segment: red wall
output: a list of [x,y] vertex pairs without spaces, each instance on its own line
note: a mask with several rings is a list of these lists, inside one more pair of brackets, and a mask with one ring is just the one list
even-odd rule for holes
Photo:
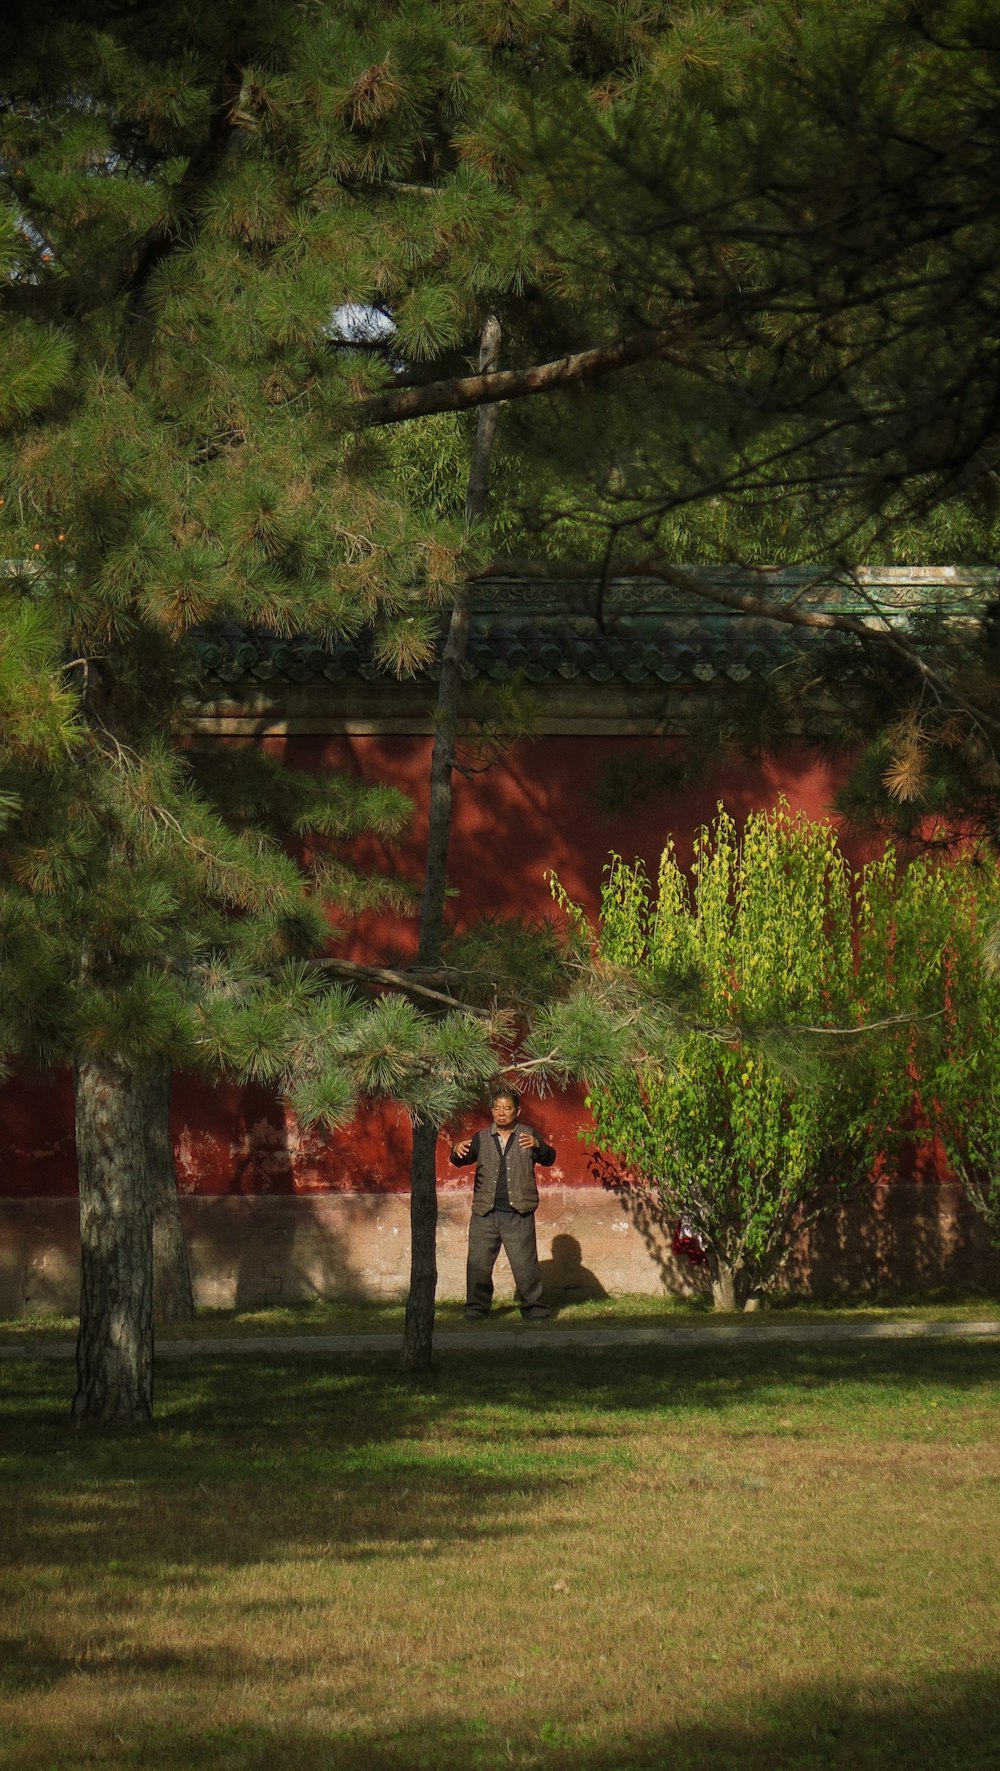
[[[483,915],[515,911],[540,918],[554,911],[545,874],[553,869],[572,898],[594,911],[609,850],[655,865],[666,838],[672,834],[683,860],[696,827],[712,816],[719,798],[737,819],[785,794],[792,805],[815,817],[827,814],[836,782],[834,771],[808,751],[790,751],[771,766],[722,771],[696,791],[656,795],[624,815],[608,816],[594,796],[603,769],[612,755],[663,754],[656,740],[541,737],[515,746],[496,767],[471,780],[457,776],[450,875],[457,892],[451,913],[460,927]],[[264,1090],[211,1086],[192,1078],[177,1079],[173,1115],[180,1185],[188,1192],[237,1194],[398,1189],[408,1186],[410,1136],[405,1116],[390,1106],[366,1111],[349,1131],[331,1135],[302,1132],[282,1104]],[[70,1195],[76,1189],[71,1090],[66,1077],[54,1082],[20,1077],[0,1091],[0,1196]],[[425,840],[429,738],[316,738],[270,741],[296,767],[347,771],[373,782],[392,780],[412,798],[417,808],[410,836],[393,849],[370,840],[356,845],[357,860],[420,881]],[[559,1160],[551,1178],[570,1184],[594,1184],[577,1134],[583,1115],[579,1094],[575,1094],[525,1102],[524,1116],[537,1123],[557,1146]],[[391,964],[413,957],[416,924],[403,918],[368,915],[359,919],[338,949],[350,958]],[[442,1179],[462,1186],[462,1172],[449,1169],[442,1144]]]
[[[720,798],[737,821],[785,794],[792,805],[816,817],[828,814],[839,775],[810,751],[789,752],[771,766],[722,770],[697,789],[657,794],[630,812],[610,816],[601,810],[595,795],[602,773],[613,756],[663,755],[663,745],[654,740],[577,737],[544,737],[517,745],[494,768],[472,780],[456,776],[450,878],[458,893],[450,912],[460,927],[483,915],[514,911],[543,917],[554,910],[545,874],[553,869],[572,898],[594,912],[598,903],[602,871],[612,848],[629,860],[640,855],[654,868],[668,836],[673,836],[683,860],[697,826],[711,818]],[[357,845],[358,859],[420,879],[425,841],[429,739],[371,738],[288,739],[285,754],[298,767],[347,771],[371,782],[392,780],[409,795],[418,809],[408,841],[390,849],[377,843]],[[342,950],[356,960],[390,952],[407,958],[416,950],[415,924],[399,919],[361,918]]]

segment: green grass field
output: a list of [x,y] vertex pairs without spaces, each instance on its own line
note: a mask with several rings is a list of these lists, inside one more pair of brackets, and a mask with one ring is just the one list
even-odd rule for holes
[[[578,1301],[556,1308],[552,1320],[567,1328],[681,1326],[688,1322],[709,1328],[714,1324],[740,1322],[752,1328],[757,1322],[792,1323],[966,1320],[1000,1320],[1000,1297],[995,1293],[927,1292],[911,1295],[892,1293],[881,1299],[867,1295],[843,1299],[812,1299],[780,1294],[766,1300],[753,1315],[728,1315],[713,1310],[704,1297],[625,1295]],[[318,1299],[311,1302],[275,1305],[251,1310],[200,1310],[194,1323],[162,1331],[169,1339],[196,1340],[294,1334],[402,1333],[404,1317],[403,1302],[335,1301]],[[76,1338],[77,1318],[41,1312],[0,1320],[0,1343],[64,1341]],[[467,1329],[461,1300],[445,1300],[438,1303],[436,1327],[438,1333]],[[520,1328],[520,1314],[512,1302],[497,1302],[491,1314],[488,1333]]]
[[157,1425],[145,1435],[76,1434],[65,1424],[71,1374],[64,1362],[31,1361],[0,1367],[0,1478],[4,1487],[0,1616],[0,1764],[23,1771],[142,1765],[150,1771],[360,1771],[361,1767],[709,1768],[713,1771],[996,1769],[1000,1748],[1000,1345],[967,1343],[604,1349],[507,1354],[500,1334],[494,1352],[449,1355],[428,1385],[404,1380],[391,1356],[201,1357],[158,1373]]

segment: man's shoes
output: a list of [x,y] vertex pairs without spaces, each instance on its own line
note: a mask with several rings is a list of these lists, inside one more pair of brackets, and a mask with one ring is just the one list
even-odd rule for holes
[[542,1304],[521,1311],[522,1320],[529,1321],[537,1321],[549,1319],[552,1313],[549,1307]]
[[466,1307],[463,1312],[463,1320],[471,1322],[482,1322],[486,1320],[487,1312],[476,1308]]

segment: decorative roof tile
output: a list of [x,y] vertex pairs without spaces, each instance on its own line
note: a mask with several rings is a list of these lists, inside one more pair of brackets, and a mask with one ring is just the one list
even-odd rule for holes
[[[477,581],[464,676],[502,682],[519,675],[536,686],[552,681],[701,684],[761,678],[794,653],[822,642],[822,633],[788,626],[709,603],[689,589],[646,578],[617,579],[604,586],[597,579],[493,576]],[[996,573],[974,568],[869,568],[847,580],[823,580],[803,568],[763,573],[730,568],[697,569],[697,578],[724,591],[739,589],[778,600],[793,599],[803,607],[881,618],[887,625],[901,625],[917,610],[970,620],[996,595]],[[377,661],[373,636],[367,632],[321,646],[306,633],[284,637],[222,621],[199,630],[198,643],[206,683],[310,683],[391,678]],[[417,676],[436,681],[447,621],[441,618],[438,653]]]

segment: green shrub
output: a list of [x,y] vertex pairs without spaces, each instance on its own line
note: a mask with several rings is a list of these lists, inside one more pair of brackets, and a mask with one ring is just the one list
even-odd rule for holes
[[[776,810],[750,814],[741,833],[725,810],[696,836],[690,877],[679,865],[672,843],[663,853],[655,892],[641,867],[613,858],[605,879],[595,958],[663,998],[687,1004],[677,1037],[589,1093],[600,1151],[616,1160],[631,1183],[650,1189],[666,1222],[683,1222],[703,1243],[714,1299],[721,1308],[737,1308],[773,1285],[803,1228],[890,1161],[901,1139],[914,1133],[921,1061],[928,1065],[934,1098],[947,1014],[948,979],[957,979],[952,913],[957,900],[967,935],[974,920],[969,904],[974,869],[922,859],[900,872],[893,851],[852,877],[832,826],[792,813],[783,802]],[[1000,1017],[996,1014],[994,1055],[1000,1058]],[[1000,1131],[1000,1098],[991,1096],[997,1127]],[[924,1116],[925,1132],[933,1128],[935,1108]],[[968,1065],[977,1040],[965,1037]]]

